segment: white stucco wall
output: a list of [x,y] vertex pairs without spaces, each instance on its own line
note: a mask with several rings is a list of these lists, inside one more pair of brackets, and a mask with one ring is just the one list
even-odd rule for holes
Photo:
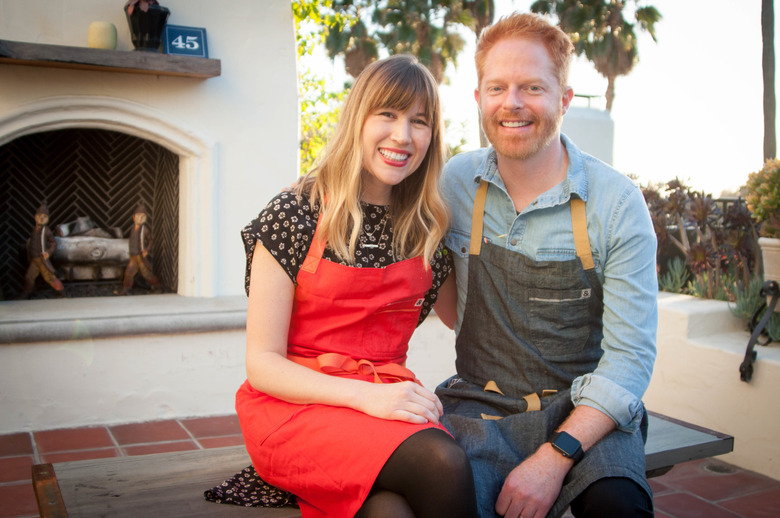
[[581,149],[608,164],[613,164],[614,146],[614,123],[608,111],[577,106],[571,106],[565,115],[562,122],[561,131],[571,138],[576,145]]
[[[210,296],[241,294],[244,257],[238,232],[282,186],[289,184],[295,177],[297,165],[298,116],[294,24],[289,0],[233,0],[227,3],[202,0],[165,0],[162,4],[171,9],[170,24],[206,28],[210,58],[221,60],[221,76],[203,79],[60,69],[0,64],[0,118],[57,97],[78,96],[90,99],[123,99],[141,107],[132,113],[149,112],[157,119],[176,126],[183,135],[191,135],[206,150],[204,184],[196,186],[207,212],[193,230],[194,242],[187,244],[185,260],[201,263],[191,269],[206,279],[179,279],[193,295]],[[0,0],[0,39],[22,42],[86,47],[88,25],[93,21],[107,21],[117,26],[119,51],[133,51],[121,0]],[[160,131],[159,126],[150,132],[140,127],[126,130],[140,136]]]
[[[232,414],[234,410],[234,394],[245,378],[245,332],[243,328],[223,331],[179,334],[157,334],[104,338],[91,338],[89,329],[104,328],[99,320],[76,327],[69,340],[0,344],[0,435],[16,432],[147,421],[163,419]],[[443,325],[436,316],[430,316],[416,332],[410,344],[408,365],[430,390],[455,372],[454,333]],[[146,296],[152,302],[145,304],[136,296],[129,314],[138,316],[170,313],[172,319],[192,310],[181,300],[171,299],[174,295]],[[43,301],[52,318],[58,317],[61,322],[74,322],[75,309],[55,309],[61,300]],[[246,299],[241,296],[214,300],[222,310],[245,312]],[[79,305],[94,307],[108,303],[116,310],[121,299],[79,299]],[[0,322],[30,320],[18,314],[4,316],[0,312]],[[36,301],[25,301],[17,304],[31,308]],[[14,310],[24,311],[25,307],[18,307]]]
[[152,335],[105,339],[77,339],[64,342],[3,345],[0,350],[3,366],[0,381],[0,435],[15,432],[147,421],[192,416],[225,415],[233,412],[234,394],[245,377],[244,362],[245,332],[241,331],[171,335]]
[[734,436],[734,452],[720,457],[725,461],[780,480],[780,446],[777,440],[780,423],[777,398],[780,393],[780,344],[774,343],[766,347],[756,346],[757,358],[752,379],[749,383],[740,380],[739,367],[743,360],[750,335],[744,330],[744,322],[731,314],[726,302],[698,299],[691,296],[660,293],[659,301],[658,354],[651,382],[644,399],[648,409],[679,419]]

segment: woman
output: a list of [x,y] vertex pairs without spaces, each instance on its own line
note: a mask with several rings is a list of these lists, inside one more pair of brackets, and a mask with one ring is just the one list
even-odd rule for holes
[[443,159],[440,109],[436,81],[413,57],[398,55],[369,65],[357,79],[345,103],[338,127],[318,166],[303,178],[294,191],[279,194],[243,232],[248,261],[247,380],[238,391],[236,406],[248,450],[259,475],[269,483],[296,494],[304,516],[476,516],[472,471],[464,452],[438,422],[443,409],[436,395],[422,386],[404,365],[410,338],[417,324],[425,317],[451,267],[440,243],[449,218],[437,187]]

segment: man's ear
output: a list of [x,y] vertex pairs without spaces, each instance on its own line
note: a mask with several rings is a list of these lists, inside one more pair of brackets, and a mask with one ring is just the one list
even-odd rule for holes
[[567,86],[564,91],[562,97],[562,115],[566,114],[571,104],[572,98],[573,100],[574,93],[572,88]]
[[477,103],[479,108],[481,109],[480,96],[479,92],[479,88],[475,88],[474,92],[474,96],[475,100]]

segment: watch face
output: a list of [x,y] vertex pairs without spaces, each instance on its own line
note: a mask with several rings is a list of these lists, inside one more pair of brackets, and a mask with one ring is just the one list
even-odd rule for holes
[[567,457],[572,457],[577,451],[581,446],[579,442],[570,435],[564,432],[560,432],[553,442],[553,445]]

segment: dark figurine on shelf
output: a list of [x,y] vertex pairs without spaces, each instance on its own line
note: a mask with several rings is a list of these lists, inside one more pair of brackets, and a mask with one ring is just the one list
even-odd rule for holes
[[151,228],[146,224],[147,212],[143,202],[138,205],[133,215],[134,224],[128,240],[129,254],[129,262],[125,270],[122,289],[114,293],[120,295],[126,295],[131,293],[135,277],[139,271],[150,285],[154,293],[160,293],[162,289],[159,280],[154,274],[148,257],[152,244]]
[[17,299],[27,299],[35,288],[35,282],[39,274],[53,288],[58,297],[65,297],[64,287],[61,281],[56,277],[54,268],[49,259],[52,253],[56,250],[57,246],[53,233],[48,227],[49,215],[46,200],[37,209],[34,217],[35,225],[31,236],[27,243],[27,252],[29,264],[26,272],[23,291],[18,295]]

